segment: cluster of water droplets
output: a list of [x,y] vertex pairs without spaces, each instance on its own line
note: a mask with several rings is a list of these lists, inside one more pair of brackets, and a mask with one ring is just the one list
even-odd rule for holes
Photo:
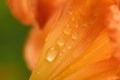
[[[73,32],[73,29],[75,28],[71,27],[69,24],[68,25],[66,25],[66,27],[64,28],[63,33],[65,36],[70,36],[71,39],[75,40],[78,39],[79,34],[76,32],[75,31]],[[57,56],[59,54],[59,50],[58,49],[56,49],[57,47],[56,46],[49,49],[48,49],[48,51],[47,51],[47,58],[46,59],[47,59],[47,61],[49,61],[50,62],[53,61]],[[66,43],[66,46],[65,49],[63,50],[68,49],[66,51],[70,49],[73,47],[73,43],[71,43],[70,42],[68,43],[68,42],[66,42],[66,39],[63,36],[61,36],[57,39],[57,42],[56,42],[58,46],[59,47],[63,48]],[[73,32],[73,33],[72,32]]]
[[[77,19],[76,21],[74,17],[72,17],[70,21],[74,22],[74,25],[73,25],[70,23],[67,24],[64,29],[62,34],[65,35],[63,36],[61,36],[57,39],[56,44],[57,42],[57,46],[53,46],[52,48],[48,49],[47,54],[47,59],[46,57],[47,61],[51,62],[56,58],[59,53],[59,52],[63,51],[67,51],[71,49],[72,47],[73,49],[73,45],[76,39],[77,40],[79,37],[79,33],[76,31],[80,31],[76,29],[79,29],[79,25],[80,26],[78,22],[77,23]],[[71,16],[73,16],[73,13],[71,12],[67,13]],[[63,50],[59,49],[57,49],[58,47],[63,48]],[[70,38],[65,38],[64,36],[66,36]],[[66,45],[64,48],[65,43]]]

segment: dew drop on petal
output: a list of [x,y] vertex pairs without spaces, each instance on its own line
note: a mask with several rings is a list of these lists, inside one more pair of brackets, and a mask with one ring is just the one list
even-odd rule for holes
[[71,29],[70,25],[67,25],[64,30],[64,34],[69,35],[71,34],[72,28]]
[[83,27],[84,28],[88,27],[88,23],[85,23],[82,25]]
[[65,44],[65,40],[64,37],[60,37],[57,42],[57,44],[61,47]]
[[54,47],[50,48],[47,52],[47,58],[46,56],[47,61],[52,62],[57,56],[59,51]]
[[80,35],[76,32],[75,31],[72,35],[72,39],[76,40],[79,36]]
[[73,46],[73,44],[72,43],[68,43],[66,47],[67,49],[71,49]]

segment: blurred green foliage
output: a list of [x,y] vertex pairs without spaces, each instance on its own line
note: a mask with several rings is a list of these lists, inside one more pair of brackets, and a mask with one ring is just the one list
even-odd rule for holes
[[29,28],[30,27],[25,27],[18,21],[12,16],[6,3],[6,0],[0,0],[0,80],[28,80],[30,75],[30,73],[28,69],[26,67],[23,57],[23,49],[24,45],[27,35]]

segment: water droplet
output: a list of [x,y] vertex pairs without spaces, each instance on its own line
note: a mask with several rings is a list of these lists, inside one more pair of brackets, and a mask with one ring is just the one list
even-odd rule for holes
[[64,37],[60,37],[57,42],[57,43],[59,46],[63,46],[65,44],[65,40]]
[[72,43],[68,43],[66,47],[67,49],[71,49],[73,46],[73,44]]
[[70,45],[66,47],[68,48],[66,49],[71,49],[72,47],[72,45]]
[[70,35],[70,34],[72,30],[72,28],[68,25],[67,25],[64,30],[64,34],[69,35]]
[[73,40],[74,39],[77,39],[79,36],[80,35],[76,32],[75,31],[72,35]]
[[83,26],[85,29],[88,25],[88,23],[84,23]]
[[55,47],[53,47],[49,49],[47,53],[47,58],[46,59],[50,62],[51,62],[57,57],[58,51]]

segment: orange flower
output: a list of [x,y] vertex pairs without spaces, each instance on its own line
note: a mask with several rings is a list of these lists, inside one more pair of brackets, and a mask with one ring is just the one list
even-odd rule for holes
[[[9,5],[10,5],[14,15],[20,20],[25,23],[34,25],[27,42],[25,49],[25,57],[27,61],[28,65],[33,71],[30,80],[120,80],[120,60],[119,62],[120,56],[120,27],[119,29],[120,23],[120,18],[119,1],[117,0],[69,0],[71,1],[63,0],[55,0],[51,1],[45,0],[37,0],[33,1],[25,0],[18,1],[14,0],[9,0]],[[14,4],[19,2],[21,4],[17,5],[16,4]],[[21,12],[18,11],[19,8]],[[17,8],[14,6],[18,6]],[[39,55],[39,60],[38,58]]]

